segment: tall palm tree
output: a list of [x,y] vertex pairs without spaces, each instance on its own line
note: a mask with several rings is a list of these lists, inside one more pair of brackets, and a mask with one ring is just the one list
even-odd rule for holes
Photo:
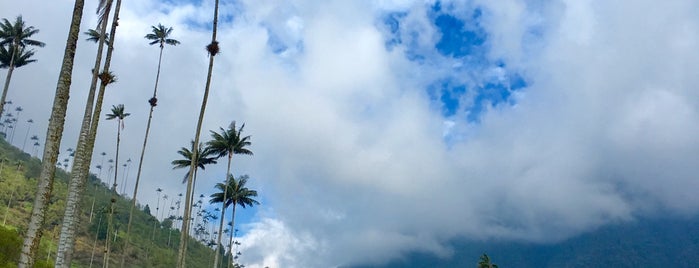
[[[194,144],[199,144],[202,125],[207,104],[213,70],[214,60],[215,56],[220,52],[219,44],[217,40],[218,11],[219,7],[219,0],[215,0],[213,19],[212,34],[211,43],[206,47],[209,55],[209,63],[205,87],[197,125],[194,138]],[[189,234],[189,218],[184,216],[183,227],[180,239],[180,247],[178,251],[177,268],[183,268],[186,266],[186,257],[187,245]],[[193,192],[193,174],[190,173],[187,180],[187,193],[185,202],[184,213],[185,215],[189,215],[191,209],[192,201],[190,197]],[[197,165],[196,161],[192,161],[190,169],[194,170]],[[198,148],[194,147],[195,153],[196,155]]]
[[[18,267],[22,268],[33,267],[42,234],[41,230],[44,224],[46,213],[53,188],[53,184],[55,176],[56,163],[58,156],[64,125],[71,82],[73,65],[76,51],[76,47],[83,13],[84,0],[75,0],[71,21],[68,32],[61,68],[59,72],[53,105],[48,125],[43,155],[40,175],[29,224],[26,230]],[[4,105],[4,100],[0,100],[0,105]]]
[[[71,175],[63,220],[56,258],[56,267],[69,267],[71,260],[75,238],[75,230],[79,220],[80,203],[82,198],[83,187],[87,180],[92,154],[92,149],[88,145],[90,131],[94,121],[100,120],[98,118],[93,120],[93,108],[98,78],[109,78],[108,81],[102,80],[102,83],[108,82],[109,85],[115,81],[112,74],[103,71],[104,76],[99,74],[105,42],[105,36],[101,34],[98,40],[98,46],[93,68],[91,80],[78,139],[77,144],[75,157],[71,171]],[[98,21],[99,32],[104,33],[107,28],[107,19],[111,11],[113,0],[100,0],[97,11],[99,20]],[[116,28],[116,16],[112,23],[112,28]],[[107,55],[111,55],[111,45]],[[108,71],[108,62],[104,66]]]
[[[136,204],[136,200],[145,151],[147,144],[154,108],[157,104],[157,90],[161,66],[162,56],[165,44],[176,46],[181,43],[177,40],[169,38],[169,35],[173,32],[173,27],[166,27],[159,23],[158,26],[152,26],[152,33],[147,34],[145,38],[152,41],[149,45],[159,44],[160,48],[158,64],[154,89],[153,96],[149,99],[150,109],[145,132],[144,140],[140,157],[135,185],[133,195],[131,207],[129,213],[129,220],[127,225],[126,240],[124,255],[128,254],[130,239],[131,224],[133,217],[133,211]],[[123,266],[123,260],[122,262],[122,268]]]
[[[231,222],[231,230],[234,230],[235,216],[236,206],[239,205],[243,208],[247,206],[251,207],[254,205],[259,205],[259,202],[252,198],[257,197],[257,191],[247,188],[246,185],[249,178],[247,175],[240,176],[237,180],[234,176],[230,175],[224,183],[218,183],[215,187],[218,191],[211,195],[210,204],[222,203],[223,210],[232,205]],[[229,251],[232,255],[232,245],[229,245]],[[220,226],[219,233],[222,233],[222,226]],[[229,232],[231,236],[230,241],[232,241],[232,236],[233,232]],[[223,221],[222,217],[221,221]]]
[[[192,188],[194,188],[196,184],[197,173],[198,169],[205,170],[206,165],[216,164],[217,160],[212,151],[204,147],[202,143],[195,147],[193,141],[191,144],[192,150],[182,147],[177,153],[181,155],[184,158],[171,161],[174,169],[189,168],[183,179],[182,183],[186,183],[189,177],[193,177]],[[185,196],[185,200],[194,198],[194,191],[191,191],[189,196]],[[188,218],[191,213],[187,213],[185,208],[184,218]],[[192,170],[191,164],[196,162],[197,166]]]
[[[11,57],[8,67],[8,71],[5,82],[2,95],[0,98],[0,111],[3,111],[6,98],[12,74],[15,67],[15,58],[21,54],[17,51],[23,51],[26,46],[33,46],[44,47],[44,43],[30,38],[40,31],[32,26],[26,26],[20,14],[13,23],[5,18],[0,23],[0,47],[8,46]],[[30,49],[29,53],[34,54]]]
[[111,113],[106,115],[106,120],[117,120],[117,137],[115,163],[114,179],[112,187],[112,191],[115,196],[111,198],[110,207],[110,213],[108,219],[108,227],[107,237],[105,245],[105,266],[108,267],[110,259],[109,236],[111,234],[112,222],[114,211],[114,206],[116,201],[117,189],[118,169],[120,138],[121,129],[124,127],[124,119],[131,114],[129,113],[125,113],[123,103],[118,105],[112,106]]
[[[241,137],[245,124],[242,124],[238,130],[234,120],[227,129],[220,128],[220,133],[211,131],[212,140],[207,143],[208,148],[219,157],[228,156],[228,161],[226,177],[231,177],[231,170],[232,156],[236,154],[253,155],[253,152],[246,148],[251,145],[250,136]],[[215,251],[218,252],[221,243],[222,233],[218,232]],[[221,211],[219,227],[220,231],[223,227],[223,220],[225,216],[225,206]],[[214,261],[214,267],[218,267],[219,259],[219,254],[215,254]],[[227,187],[224,191],[223,199],[227,199]]]

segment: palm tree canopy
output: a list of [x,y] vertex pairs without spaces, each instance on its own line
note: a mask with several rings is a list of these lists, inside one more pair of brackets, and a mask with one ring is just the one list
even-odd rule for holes
[[30,59],[34,54],[34,50],[30,49],[28,51],[25,47],[21,47],[18,49],[13,45],[10,44],[8,49],[4,46],[0,46],[0,68],[9,68],[12,60],[12,53],[15,53],[14,58],[13,67],[20,67],[36,61],[35,59]]
[[168,38],[174,28],[170,27],[166,27],[162,24],[158,24],[158,26],[152,26],[152,33],[147,34],[144,38],[151,40],[150,45],[159,44],[162,49],[165,44],[172,45],[177,45],[181,43],[177,40]]
[[[181,149],[176,152],[184,158],[180,159],[174,160],[170,163],[173,165],[173,169],[190,168],[192,159],[195,159],[194,154],[192,150],[194,147],[194,141],[191,141],[191,150],[185,147],[181,147]],[[210,149],[204,147],[202,143],[199,143],[198,149],[199,157],[196,157],[197,161],[197,168],[205,169],[205,165],[216,164],[217,162]],[[190,171],[188,171],[183,179],[183,183],[185,183]]]
[[207,142],[207,147],[218,157],[229,155],[238,154],[253,155],[253,152],[246,148],[251,145],[250,136],[241,137],[241,134],[244,128],[245,124],[242,124],[240,128],[236,130],[236,124],[234,120],[227,129],[220,128],[220,133],[212,131],[211,132],[212,141]]
[[33,35],[38,33],[40,31],[32,26],[26,27],[21,15],[16,18],[14,24],[5,18],[0,22],[0,46],[4,46],[9,44],[13,44],[17,45],[21,47],[30,46],[36,46],[41,47],[45,46],[45,43],[32,39],[30,39]]
[[[83,33],[88,36],[86,40],[89,41],[96,43],[98,43],[101,36],[102,35],[99,30],[94,29],[90,29],[87,31]],[[104,33],[104,42],[107,43],[109,42],[109,35],[108,33]]]
[[120,105],[113,105],[112,109],[111,110],[111,114],[107,114],[106,117],[107,120],[118,119],[118,120],[122,120],[126,117],[130,115],[130,113],[125,113],[123,104],[118,104]]
[[[256,190],[252,190],[246,187],[249,176],[247,175],[243,175],[236,179],[231,175],[227,180],[227,184],[221,183],[216,184],[217,192],[211,195],[210,204],[218,203],[222,203],[224,198],[224,194],[228,195],[224,204],[227,208],[230,204],[239,205],[244,208],[247,206],[251,207],[254,205],[259,205],[259,202],[254,199],[252,199],[258,195]],[[226,192],[226,187],[228,188]]]
[[480,256],[480,257],[478,265],[478,268],[498,268],[498,265],[491,262],[491,261],[488,255],[486,254],[484,254]]

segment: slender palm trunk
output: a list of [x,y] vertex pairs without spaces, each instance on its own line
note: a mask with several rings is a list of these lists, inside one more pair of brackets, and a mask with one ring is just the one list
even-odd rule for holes
[[[42,235],[42,228],[45,221],[45,217],[48,202],[51,196],[56,168],[55,164],[57,160],[64,126],[65,118],[71,83],[73,66],[84,5],[84,0],[76,0],[74,5],[73,12],[61,68],[59,75],[54,101],[47,131],[43,157],[42,167],[29,225],[26,231],[18,268],[33,267],[40,240]],[[1,105],[4,100],[0,100]]]
[[219,227],[219,231],[217,237],[217,241],[215,249],[217,253],[214,258],[214,263],[213,267],[216,268],[218,267],[219,260],[219,256],[218,252],[220,247],[222,236],[223,224],[225,216],[226,205],[227,199],[228,185],[228,181],[230,177],[230,173],[232,157],[232,153],[228,153],[228,163],[226,177],[224,181],[226,187],[224,187],[224,191],[222,207],[221,211]]
[[19,121],[19,116],[21,112],[22,111],[18,111],[15,120],[16,120],[14,124],[13,123],[12,134],[10,135],[10,139],[9,144],[11,144],[12,146],[14,136],[17,129],[17,124]]
[[[110,245],[109,240],[110,242],[109,236],[111,235],[111,231],[113,226],[113,220],[114,208],[116,200],[118,194],[117,189],[118,167],[115,170],[115,175],[113,184],[112,188],[113,194],[112,192],[113,197],[110,200],[110,212],[108,217],[107,236],[105,244],[105,252],[104,259],[105,261],[103,265],[105,268],[109,266],[110,254]],[[119,149],[120,141],[121,119],[117,125],[117,137],[116,154],[116,158],[115,162],[118,166]]]
[[[194,173],[192,188],[192,192],[190,197],[190,203],[193,207],[194,202],[194,198],[196,191],[196,187],[197,175],[198,169],[196,169],[195,168]],[[190,214],[190,220],[192,219],[191,216],[191,211]],[[192,226],[194,223],[195,222],[192,222]],[[195,216],[196,218],[196,213]]]
[[[197,125],[193,149],[193,155],[197,156],[200,134],[209,94],[215,56],[218,51],[218,43],[216,40],[218,17],[218,12],[219,0],[215,0],[215,5],[213,22],[212,41],[210,45],[208,71],[205,89]],[[191,208],[191,202],[186,202],[185,207],[183,227],[183,231],[180,238],[180,247],[178,253],[177,267],[182,268],[186,267],[186,261],[187,243],[189,235],[189,215]],[[190,171],[190,175],[187,182],[187,196],[191,195],[193,188],[193,175]],[[190,170],[195,170],[198,164],[195,156],[191,164]]]
[[9,89],[10,82],[15,66],[14,67],[15,54],[17,54],[19,48],[16,40],[14,40],[12,45],[14,46],[10,48],[10,53],[12,53],[10,62],[3,89],[2,96],[0,99],[0,114],[4,113],[4,106],[6,99],[7,93]]
[[24,152],[26,145],[26,144],[28,137],[32,124],[30,122],[25,136],[25,137],[22,148],[23,153]]
[[94,240],[92,249],[91,254],[90,263],[89,267],[91,268],[93,263],[95,251],[99,236],[102,220],[103,216],[100,216],[98,223],[97,232],[96,230],[95,240]]
[[[75,229],[79,221],[80,208],[79,206],[90,163],[87,159],[92,159],[86,155],[92,153],[87,151],[87,143],[92,118],[93,106],[97,84],[98,73],[102,59],[102,54],[104,46],[104,34],[100,38],[93,69],[93,74],[87,99],[79,137],[75,153],[75,159],[72,168],[65,211],[56,256],[55,266],[66,268],[70,266],[70,261],[75,239]],[[105,19],[101,21],[100,30],[103,34],[107,27],[107,18],[111,10],[112,0],[108,0],[106,4],[104,13]]]
[[10,200],[9,198],[7,206],[3,220],[3,224],[1,225],[5,226],[6,225],[6,221],[9,213],[9,211],[11,207],[11,203],[13,199],[15,190],[13,188],[13,191],[11,193]]
[[232,211],[231,218],[232,216],[231,223],[231,228],[229,233],[230,237],[229,242],[229,251],[231,255],[230,259],[228,263],[227,267],[230,267],[234,259],[233,244],[233,237],[235,233],[235,227],[234,229],[235,219],[236,203],[237,202],[233,201],[232,206]]

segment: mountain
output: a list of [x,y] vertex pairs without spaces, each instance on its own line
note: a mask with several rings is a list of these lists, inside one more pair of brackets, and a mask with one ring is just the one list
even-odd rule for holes
[[456,240],[449,243],[455,253],[447,258],[440,258],[428,253],[412,252],[405,257],[382,265],[359,265],[354,267],[396,268],[454,267],[476,267],[480,255],[487,253],[491,260],[500,267],[516,267],[520,268],[533,267],[539,268],[544,267],[697,267],[699,263],[699,217],[689,217],[673,216],[665,219],[655,218],[638,219],[632,222],[605,226],[593,231],[553,244],[542,244],[506,241],[476,241]]

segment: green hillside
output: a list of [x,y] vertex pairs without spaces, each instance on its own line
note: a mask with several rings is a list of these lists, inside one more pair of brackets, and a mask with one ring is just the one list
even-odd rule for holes
[[[0,246],[0,267],[15,267],[19,257],[23,235],[30,217],[37,180],[40,170],[40,160],[31,156],[8,144],[4,139],[0,139]],[[132,229],[130,254],[126,258],[126,267],[175,267],[180,234],[178,229],[179,221],[168,219],[161,222],[138,206],[135,211]],[[101,267],[103,263],[104,247],[106,235],[106,219],[109,213],[104,213],[114,193],[95,176],[91,175],[87,184],[83,200],[80,223],[76,231],[77,235],[73,257],[73,267],[89,267],[92,259],[92,267]],[[58,167],[51,203],[47,212],[37,267],[52,267],[61,225],[67,192],[68,173]],[[117,235],[112,245],[113,249],[110,258],[111,264],[118,265],[123,252],[130,200],[121,196],[117,196],[114,220]],[[214,250],[193,238],[188,244],[187,267],[212,267]]]

